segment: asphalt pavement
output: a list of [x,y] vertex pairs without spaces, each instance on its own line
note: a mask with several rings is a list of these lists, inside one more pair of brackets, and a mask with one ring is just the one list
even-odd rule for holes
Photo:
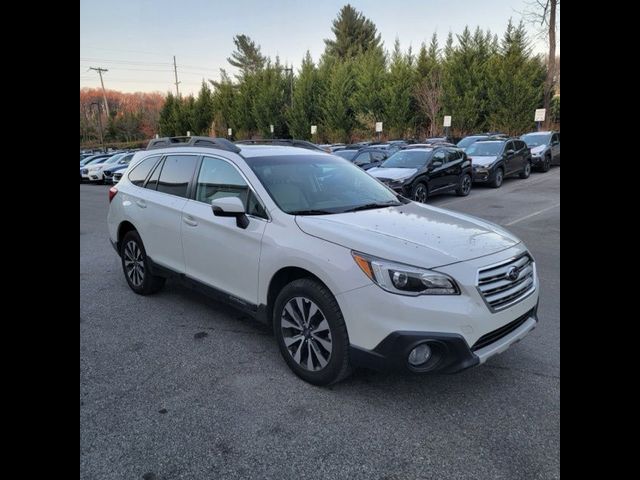
[[524,340],[480,366],[452,375],[382,374],[361,369],[345,381],[327,388],[316,387],[299,380],[286,366],[268,329],[235,309],[199,295],[170,280],[160,293],[146,297],[135,295],[127,285],[107,233],[108,186],[80,185],[80,477],[87,480],[116,479],[170,480],[177,479],[385,479],[559,479],[560,361],[559,349],[560,167],[545,173],[533,173],[529,179],[506,179],[500,190],[476,186],[468,197],[444,195],[428,200],[430,204],[470,214],[501,224],[521,238],[536,258],[540,284],[539,326]]

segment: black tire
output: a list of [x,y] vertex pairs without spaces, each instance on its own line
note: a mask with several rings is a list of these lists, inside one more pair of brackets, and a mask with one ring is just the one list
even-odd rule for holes
[[522,179],[528,179],[531,173],[531,163],[528,161],[527,161],[524,168],[522,172],[520,172],[519,177]]
[[501,166],[494,172],[493,178],[489,184],[492,188],[500,188],[503,182],[504,178],[504,172]]
[[[128,231],[121,242],[120,252],[122,269],[126,280],[130,288],[136,293],[142,295],[147,295],[155,293],[163,287],[167,279],[159,276],[151,275],[150,270],[149,263],[143,243],[139,235],[136,231]],[[130,272],[141,264],[143,268],[137,270],[137,273],[133,273],[131,278],[128,269],[132,264],[125,265],[125,262],[130,262],[133,257],[134,264]],[[143,277],[140,282],[140,275]],[[140,253],[139,257],[137,252]]]
[[543,172],[547,172],[550,170],[551,166],[551,158],[548,156],[546,156],[542,165],[542,168],[541,168]]
[[470,193],[472,186],[472,178],[470,174],[465,174],[460,177],[459,184],[456,190],[456,194],[459,196],[466,196]]
[[[273,325],[275,337],[284,360],[293,372],[302,379],[312,384],[323,386],[338,382],[350,375],[352,371],[349,358],[349,339],[345,323],[339,307],[333,295],[324,285],[310,278],[303,278],[294,281],[285,286],[276,298],[273,311]],[[310,303],[305,303],[304,299],[313,302],[319,310],[319,314],[311,315],[307,320],[311,324],[323,318],[327,321],[329,331],[328,338],[331,345],[331,350],[324,366],[320,366],[317,353],[313,354],[312,367],[319,369],[312,370],[301,365],[308,362],[311,348],[317,349],[321,345],[311,333],[309,338],[305,332],[297,333],[300,328],[290,329],[285,324],[293,325],[287,318],[297,321],[285,311],[285,307],[291,307],[291,302],[295,303],[297,298],[303,298],[303,308],[308,315],[310,311]],[[292,335],[306,336],[299,341],[290,342],[288,348],[285,342],[285,335],[289,341]],[[295,355],[299,355],[299,360],[294,359]],[[322,353],[326,354],[327,350],[323,348]],[[308,349],[305,354],[305,344]],[[298,308],[295,313],[300,313]]]
[[427,185],[423,182],[417,182],[413,187],[411,192],[412,200],[421,203],[425,203],[428,197],[428,189]]

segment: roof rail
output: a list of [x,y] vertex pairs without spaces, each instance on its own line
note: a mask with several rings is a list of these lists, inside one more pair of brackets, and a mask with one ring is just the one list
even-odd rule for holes
[[314,150],[318,150],[326,153],[326,151],[318,146],[310,142],[304,140],[294,139],[252,139],[250,140],[240,140],[235,142],[236,144],[245,145],[263,145],[267,144],[282,145],[286,145]]
[[238,153],[242,150],[232,142],[223,138],[219,138],[199,136],[193,136],[189,137],[181,136],[176,137],[164,137],[150,140],[146,149],[148,150],[172,147],[181,147],[185,146],[198,147],[202,147],[220,149],[237,153]]

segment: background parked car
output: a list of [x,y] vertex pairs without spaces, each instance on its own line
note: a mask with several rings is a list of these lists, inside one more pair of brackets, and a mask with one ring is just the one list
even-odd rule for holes
[[489,140],[479,140],[467,147],[466,153],[473,163],[473,182],[486,183],[495,188],[499,188],[502,184],[505,177],[510,175],[517,174],[524,179],[529,177],[531,170],[531,151],[523,141],[518,139],[493,139]]
[[546,132],[533,132],[525,134],[520,137],[527,145],[531,149],[532,159],[532,166],[540,169],[545,172],[549,170],[552,165],[560,165],[560,132],[544,131]]
[[424,203],[430,195],[455,190],[458,195],[465,196],[470,193],[472,181],[472,172],[471,163],[463,151],[454,147],[436,146],[431,148],[401,150],[392,155],[378,167],[371,168],[368,172],[397,192],[408,198]]
[[91,182],[98,183],[102,183],[104,180],[104,175],[103,173],[104,169],[114,165],[128,153],[126,152],[120,152],[110,156],[101,162],[94,162],[87,165],[82,171],[86,170],[86,174],[83,173],[83,177],[87,179]]
[[114,184],[113,177],[114,173],[118,171],[125,170],[128,166],[135,152],[129,152],[123,156],[114,164],[105,166],[102,172],[104,177],[104,182],[110,184]]

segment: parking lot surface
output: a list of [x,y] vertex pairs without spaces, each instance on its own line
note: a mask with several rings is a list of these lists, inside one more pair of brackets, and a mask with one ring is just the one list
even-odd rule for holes
[[106,223],[108,186],[80,185],[80,475],[82,479],[142,479],[147,480],[241,478],[450,479],[559,479],[559,325],[560,167],[545,173],[533,173],[528,180],[507,179],[500,190],[476,186],[468,197],[444,195],[428,200],[429,204],[475,215],[507,227],[524,241],[536,259],[541,286],[538,327],[524,340],[481,366],[453,375],[412,376],[358,370],[351,378],[328,388],[315,387],[300,380],[287,367],[269,330],[240,312],[190,291],[171,279],[160,293],[146,297],[135,295],[126,284],[117,256],[109,242]]

